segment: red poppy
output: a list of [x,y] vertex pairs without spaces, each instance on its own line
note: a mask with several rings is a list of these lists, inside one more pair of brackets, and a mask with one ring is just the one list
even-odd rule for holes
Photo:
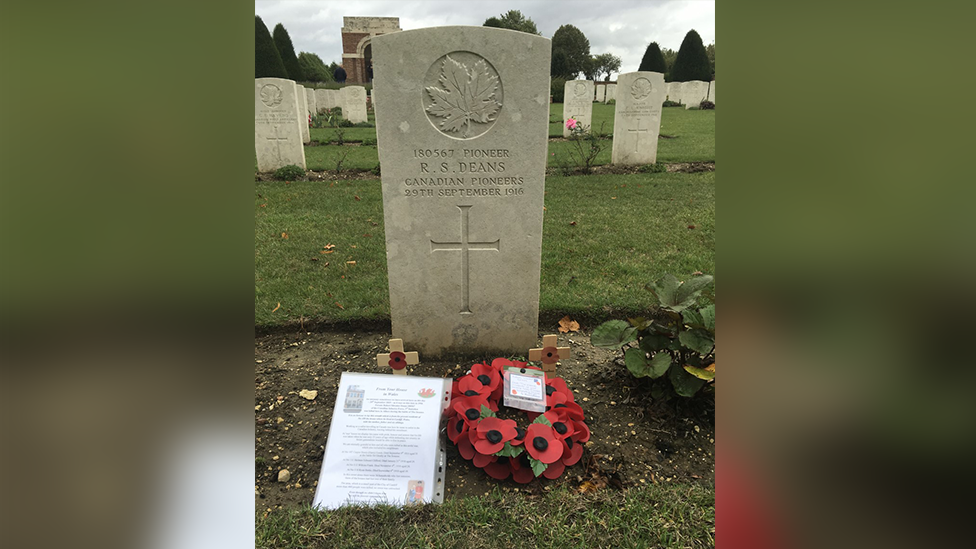
[[549,479],[555,479],[562,475],[565,469],[565,466],[562,461],[557,460],[555,463],[549,464],[547,468],[543,471],[542,475]]
[[553,364],[558,362],[559,358],[559,353],[556,347],[546,347],[542,349],[541,356],[542,356],[541,361],[545,364]]
[[468,424],[463,417],[457,416],[459,417],[452,418],[448,420],[448,424],[447,433],[449,438],[453,443],[457,444],[460,437],[467,435],[469,429]]
[[489,455],[501,451],[504,447],[506,442],[512,440],[517,434],[515,421],[510,419],[504,420],[494,417],[488,417],[481,420],[476,428],[476,432],[478,439],[474,443],[476,450],[483,454]]
[[492,392],[501,384],[501,378],[498,369],[486,364],[476,364],[472,366],[470,375],[474,377],[484,385],[489,387]]
[[533,423],[528,427],[526,436],[525,445],[526,449],[532,458],[547,464],[557,461],[562,455],[563,451],[563,447],[560,441],[552,427],[541,423]]
[[566,466],[569,466],[573,465],[579,461],[583,452],[583,445],[575,442],[570,438],[563,439],[564,451],[562,456],[561,463]]
[[473,376],[465,376],[458,381],[458,389],[461,396],[466,396],[470,397],[481,396],[487,400],[491,393],[491,389],[489,386],[485,386],[482,382]]
[[457,444],[458,449],[459,453],[463,458],[467,460],[471,460],[475,456],[476,452],[473,446],[469,441],[467,436],[463,436],[458,439]]
[[400,370],[406,367],[407,363],[405,353],[401,352],[392,352],[390,354],[389,365],[395,370]]
[[491,463],[484,467],[485,472],[490,476],[498,480],[504,480],[511,474],[512,470],[511,464],[509,460],[498,460]]
[[557,411],[561,408],[565,408],[564,412],[568,413],[569,418],[578,421],[584,421],[584,414],[582,409],[575,401],[562,404],[555,404],[552,408]]
[[526,484],[532,481],[535,477],[525,452],[518,457],[510,458],[510,463],[512,470],[512,476],[513,480],[521,484]]
[[509,441],[512,446],[516,446],[521,445],[524,441],[527,431],[520,427],[516,426],[516,435],[513,439]]
[[546,388],[547,396],[551,396],[556,393],[561,393],[566,397],[566,401],[574,402],[575,398],[573,392],[568,387],[563,379],[558,377],[551,377],[546,380],[547,387]]
[[565,439],[574,434],[575,430],[572,421],[555,410],[548,411],[544,415],[551,425],[557,436],[560,440]]
[[483,468],[489,464],[498,460],[498,456],[490,455],[486,455],[476,452],[473,457],[472,461],[475,466],[479,468]]
[[575,421],[573,422],[576,433],[573,437],[576,442],[583,443],[587,442],[590,438],[591,434],[589,428],[583,421]]
[[468,397],[462,396],[451,402],[451,406],[456,413],[464,417],[469,423],[477,421],[481,416],[481,406],[488,406],[488,401],[482,397]]

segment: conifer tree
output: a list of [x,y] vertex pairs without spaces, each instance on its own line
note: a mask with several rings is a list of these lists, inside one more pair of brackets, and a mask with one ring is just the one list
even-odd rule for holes
[[692,29],[686,35],[680,47],[671,70],[671,81],[682,82],[695,80],[710,81],[712,77],[709,59],[705,47],[699,34]]
[[647,47],[638,69],[640,71],[647,71],[658,72],[663,74],[667,72],[667,66],[659,46],[656,42],[652,42]]
[[306,77],[303,69],[296,56],[292,42],[288,33],[281,23],[275,26],[273,33],[273,39],[284,66],[288,74],[288,78],[297,82],[306,81]]
[[284,78],[288,78],[288,74],[284,66],[270,33],[260,17],[256,15],[255,20],[256,33],[255,38],[255,78],[271,77]]

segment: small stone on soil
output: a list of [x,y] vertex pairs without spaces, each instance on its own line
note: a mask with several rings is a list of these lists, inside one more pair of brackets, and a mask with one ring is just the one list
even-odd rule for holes
[[286,469],[284,469],[278,472],[278,482],[285,483],[289,481],[290,479],[290,472]]

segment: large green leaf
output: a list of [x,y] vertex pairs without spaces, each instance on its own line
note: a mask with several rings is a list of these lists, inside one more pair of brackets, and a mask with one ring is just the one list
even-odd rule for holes
[[679,340],[684,346],[697,352],[703,355],[708,354],[714,347],[714,339],[708,333],[703,330],[695,329],[683,331],[679,334]]
[[700,379],[707,381],[713,380],[715,377],[714,364],[707,368],[698,368],[687,364],[682,366],[685,371]]
[[551,427],[552,425],[550,421],[543,415],[539,415],[532,423],[534,424],[536,423],[540,423]]
[[651,372],[646,358],[646,354],[644,350],[639,348],[629,348],[625,353],[625,363],[629,371],[636,377],[645,377]]
[[715,306],[716,305],[712,304],[700,310],[701,315],[705,329],[713,333],[714,333],[715,329]]
[[612,320],[604,323],[597,327],[591,336],[591,342],[594,346],[607,349],[617,349],[629,342],[634,341],[637,337],[637,330],[629,322],[621,320]]
[[670,348],[671,341],[668,337],[656,334],[649,334],[640,338],[640,348],[650,354],[662,350]]
[[679,281],[671,274],[665,274],[659,282],[651,285],[650,289],[658,299],[662,308],[677,312],[681,311],[694,304],[696,298],[705,287],[712,283],[713,279],[712,275],[702,275],[691,278],[683,283]]
[[671,364],[671,357],[669,353],[663,352],[655,354],[649,362],[650,369],[649,376],[653,378],[658,378],[664,375],[668,370]]
[[669,370],[669,377],[673,387],[678,395],[686,397],[692,397],[706,382],[685,371],[682,367],[676,365]]
[[492,417],[497,417],[496,415],[491,409],[484,405],[482,405],[481,408],[480,412],[480,416],[481,418]]
[[523,446],[512,446],[510,442],[506,442],[502,450],[493,454],[502,457],[517,457],[523,450]]
[[702,315],[699,312],[692,309],[684,309],[681,313],[684,323],[689,326],[696,328],[703,328],[704,326]]

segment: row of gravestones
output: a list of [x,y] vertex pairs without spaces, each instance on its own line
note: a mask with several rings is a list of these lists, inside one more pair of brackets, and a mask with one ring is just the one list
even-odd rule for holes
[[354,123],[367,122],[366,92],[363,86],[350,86],[335,90],[305,88],[291,80],[276,78],[257,78],[255,82],[255,148],[259,172],[269,172],[288,165],[295,165],[306,169],[304,145],[310,143],[309,121],[312,115],[337,107],[342,109],[343,117]]
[[[707,82],[698,80],[686,82],[671,82],[666,84],[666,98],[670,101],[683,104],[686,109],[699,105],[703,99],[715,103],[715,81]],[[616,98],[616,83],[594,84],[595,92],[594,102],[607,103]]]
[[[542,36],[485,27],[438,27],[378,35],[373,40],[374,96],[382,96],[382,107],[375,110],[378,152],[380,160],[392,333],[410,347],[432,356],[448,352],[522,352],[537,341],[544,195],[548,142],[551,42]],[[635,72],[618,76],[612,161],[616,164],[647,164],[655,162],[662,107],[668,92],[661,73]],[[295,82],[261,78],[256,81],[256,145],[261,163],[261,149],[284,148],[286,138],[297,147],[296,158],[303,163]],[[589,126],[594,96],[593,81],[567,82],[565,112]],[[318,90],[311,110],[321,111],[331,105]],[[290,136],[284,136],[283,126],[292,121]]]

